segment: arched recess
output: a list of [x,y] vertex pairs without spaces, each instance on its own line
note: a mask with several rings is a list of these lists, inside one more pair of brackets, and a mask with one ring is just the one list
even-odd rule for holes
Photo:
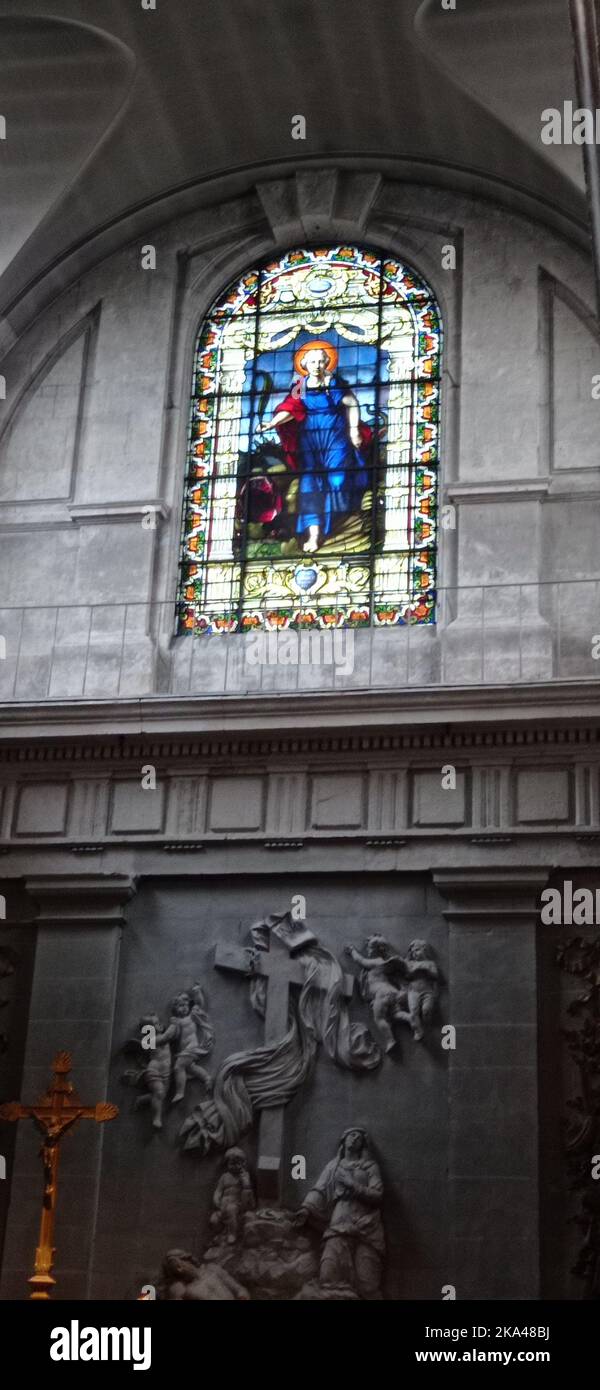
[[541,437],[546,469],[550,474],[600,468],[600,450],[598,446],[598,400],[600,389],[600,326],[595,315],[572,289],[544,270],[540,270],[540,333],[543,371]]
[[303,244],[251,268],[218,297],[201,327],[196,345],[184,504],[179,601],[180,630],[215,632],[425,624],[435,621],[436,529],[442,339],[440,311],[430,286],[412,267],[367,245],[341,242],[317,245]]
[[42,361],[17,395],[0,434],[0,501],[49,501],[71,499],[73,493],[82,433],[85,393],[100,314],[100,306],[96,305],[64,334]]

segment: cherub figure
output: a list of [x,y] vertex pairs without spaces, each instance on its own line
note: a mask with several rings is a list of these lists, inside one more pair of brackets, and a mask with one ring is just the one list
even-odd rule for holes
[[[152,1012],[143,1016],[140,1021],[140,1033],[144,1037],[144,1030],[149,1026],[155,1030],[155,1046],[151,1049],[143,1050],[145,1064],[141,1070],[126,1072],[122,1079],[145,1088],[144,1093],[136,1098],[134,1110],[149,1104],[151,1108],[153,1129],[158,1130],[163,1128],[163,1113],[169,1087],[172,1069],[172,1057],[169,1042],[166,1038],[158,1015]],[[134,1038],[126,1046],[126,1050],[141,1054],[142,1046],[139,1038]]]
[[161,1038],[161,1042],[174,1044],[174,1055],[173,1070],[175,1089],[171,1104],[179,1103],[184,1098],[188,1077],[194,1077],[203,1081],[208,1092],[212,1089],[212,1079],[199,1060],[211,1052],[214,1042],[214,1032],[205,1010],[203,992],[199,984],[195,984],[191,990],[180,993],[173,1001],[171,1019]]
[[409,945],[404,964],[407,978],[406,989],[406,997],[409,1021],[415,1042],[422,1040],[425,1030],[425,1025],[429,1023],[435,1008],[439,991],[439,971],[433,956],[432,948],[424,940],[415,939]]
[[225,1230],[227,1243],[232,1245],[236,1242],[239,1232],[241,1218],[245,1212],[255,1208],[255,1200],[245,1154],[241,1148],[231,1147],[224,1156],[224,1171],[217,1184],[213,1197],[214,1210],[210,1218],[211,1225],[218,1231]]
[[384,937],[375,934],[366,940],[363,955],[350,944],[344,949],[361,969],[360,986],[363,997],[369,1005],[376,1024],[384,1040],[386,1052],[390,1052],[397,1043],[392,1025],[405,1021],[411,1028],[414,1040],[419,1042],[424,1037],[425,1025],[430,1019],[436,1001],[439,972],[427,943],[420,940],[411,941],[406,957],[396,955]]
[[[174,1081],[174,1092],[171,1103],[175,1104],[183,1099],[188,1077],[192,1076],[202,1080],[208,1092],[212,1091],[212,1078],[198,1060],[211,1052],[214,1042],[214,1032],[206,1011],[203,991],[197,982],[190,991],[183,992],[174,999],[169,1023],[164,1028],[156,1012],[149,1012],[140,1021],[141,1036],[129,1040],[124,1050],[135,1055],[138,1060],[138,1069],[125,1072],[121,1080],[144,1088],[145,1093],[136,1098],[135,1109],[150,1103],[154,1130],[162,1130],[164,1109],[172,1077]],[[153,1046],[147,1049],[143,1044],[144,1033],[150,1029],[154,1030]]]

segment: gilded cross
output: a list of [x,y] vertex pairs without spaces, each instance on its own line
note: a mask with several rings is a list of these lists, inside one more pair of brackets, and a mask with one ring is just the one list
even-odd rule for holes
[[32,1287],[30,1300],[45,1300],[51,1297],[51,1289],[57,1284],[52,1274],[55,1257],[53,1244],[57,1189],[57,1178],[60,1142],[64,1134],[82,1118],[91,1119],[99,1123],[116,1118],[119,1109],[113,1104],[101,1102],[91,1106],[83,1105],[68,1077],[71,1070],[71,1055],[63,1051],[54,1058],[52,1080],[44,1096],[34,1105],[23,1105],[18,1102],[8,1102],[0,1105],[0,1120],[17,1121],[24,1118],[32,1118],[43,1137],[41,1155],[43,1160],[44,1186],[39,1238],[35,1256],[34,1273],[29,1282]]

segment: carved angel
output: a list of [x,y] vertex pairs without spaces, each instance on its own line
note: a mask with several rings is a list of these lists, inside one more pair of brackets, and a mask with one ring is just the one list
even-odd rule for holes
[[163,1041],[172,1043],[174,1050],[173,1072],[175,1084],[175,1092],[172,1098],[172,1105],[184,1099],[188,1077],[192,1076],[203,1081],[208,1092],[212,1087],[212,1079],[199,1060],[211,1052],[214,1044],[214,1032],[205,1009],[204,995],[200,985],[196,983],[190,991],[180,993],[173,1002],[171,1019],[162,1037]]
[[432,1015],[438,994],[439,972],[428,944],[420,939],[411,942],[405,957],[396,954],[383,936],[373,935],[367,939],[362,954],[352,945],[345,946],[346,953],[361,967],[360,985],[362,996],[369,1005],[375,1022],[384,1040],[385,1050],[390,1053],[396,1043],[393,1025],[400,1022],[407,1023],[411,1028],[414,1040],[419,1042],[424,1037],[425,1027]]
[[123,1075],[122,1080],[144,1088],[144,1093],[135,1099],[135,1110],[149,1104],[151,1108],[153,1129],[162,1130],[164,1107],[169,1088],[172,1070],[172,1060],[171,1049],[157,1014],[148,1012],[140,1021],[141,1036],[144,1037],[144,1029],[149,1027],[155,1029],[155,1048],[143,1049],[140,1037],[130,1039],[123,1049],[144,1059],[144,1065],[137,1071],[128,1071]]
[[232,1147],[225,1153],[223,1171],[213,1194],[213,1211],[210,1218],[210,1223],[217,1232],[225,1232],[227,1244],[235,1244],[240,1232],[242,1219],[245,1212],[254,1209],[256,1204],[245,1153],[239,1147]]
[[[135,1109],[150,1103],[153,1128],[160,1130],[163,1126],[164,1109],[172,1078],[175,1087],[170,1104],[179,1103],[184,1098],[188,1077],[203,1080],[207,1093],[212,1090],[212,1079],[201,1063],[201,1059],[211,1052],[214,1045],[214,1032],[207,1013],[202,988],[197,982],[191,990],[180,993],[173,1001],[170,1021],[164,1028],[157,1013],[148,1013],[140,1020],[140,1036],[129,1040],[124,1050],[135,1054],[143,1064],[137,1071],[127,1071],[121,1080],[144,1088],[144,1093],[137,1098]],[[154,1032],[153,1047],[145,1048],[142,1040],[149,1027]]]

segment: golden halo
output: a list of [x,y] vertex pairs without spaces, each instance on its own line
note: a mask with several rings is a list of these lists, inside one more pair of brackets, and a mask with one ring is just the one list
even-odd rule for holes
[[325,340],[311,340],[296,351],[294,358],[294,369],[303,376],[307,376],[308,372],[303,363],[303,359],[307,352],[317,350],[321,350],[325,352],[328,360],[327,365],[327,372],[330,374],[334,372],[338,361],[338,352],[331,344]]

